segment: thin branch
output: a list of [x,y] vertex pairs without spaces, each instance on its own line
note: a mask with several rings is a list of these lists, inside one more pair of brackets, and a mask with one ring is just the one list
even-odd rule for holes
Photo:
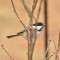
[[19,19],[20,19],[16,11],[16,9],[14,5],[13,0],[11,0],[12,5],[15,13],[18,18]]
[[32,60],[33,52],[33,36],[32,38],[33,32],[33,27],[32,29],[33,21],[33,16],[36,6],[38,0],[35,2],[33,2],[32,9],[30,17],[29,25],[30,27],[30,36],[29,40],[28,44],[29,42],[28,49],[29,49],[28,54],[28,60]]
[[[34,13],[34,10],[35,10],[38,0],[36,0],[36,2],[33,2],[33,5],[32,5],[32,14]],[[33,15],[32,16],[33,16]]]
[[[40,59],[42,60],[46,60],[53,56],[55,53],[56,55],[56,51],[55,52],[44,59]],[[56,50],[58,51],[59,51],[60,47]]]
[[35,0],[32,1],[35,3]]
[[[33,2],[31,14],[29,15],[30,19],[29,23],[30,29],[29,35],[28,46],[28,60],[32,60],[33,50],[33,37],[32,39],[33,31],[33,27],[32,29],[33,21],[33,17],[34,11],[36,7],[37,1],[35,2]],[[28,13],[29,14],[28,8],[27,10],[25,5],[24,6],[25,8]],[[25,4],[25,2],[24,0],[23,0],[23,4]]]
[[[60,29],[59,31],[59,35],[58,44],[58,48],[60,45]],[[58,59],[59,60],[59,56]],[[59,53],[59,52],[58,51],[58,53]]]
[[37,0],[36,1],[35,3],[33,2],[31,14],[30,19],[30,24],[32,27],[33,22],[32,18],[33,20],[33,14],[35,10],[37,2],[39,1]]
[[[40,3],[38,11],[37,19],[36,20],[36,25],[37,23],[39,18],[39,16],[41,9],[42,1],[44,0],[41,0]],[[37,24],[36,26],[35,32],[35,36],[34,47],[36,42],[36,36],[37,32],[36,28],[37,30]],[[38,0],[36,0],[36,1],[37,1]]]
[[60,30],[59,32],[59,37],[58,44],[58,48],[60,45]]
[[14,60],[14,58],[8,53],[6,49],[5,49],[3,44],[1,44],[2,49],[3,49],[12,60]]
[[[27,11],[29,18],[31,15],[31,11],[25,3],[25,1],[23,0],[21,0],[26,11]],[[37,21],[37,20],[33,15],[34,20]]]
[[[37,2],[33,2],[31,14],[30,19],[30,25],[32,29],[33,21],[33,14],[35,10],[38,0],[35,1]],[[30,32],[30,38],[32,40],[34,38],[31,38],[32,34],[31,33],[34,33],[32,32],[33,28]],[[35,34],[36,34],[36,33],[35,32]],[[35,45],[35,44],[34,43],[34,45]]]
[[40,0],[39,9],[38,8],[37,20],[39,20],[39,15],[40,15],[42,3],[44,0]]
[[35,1],[37,2],[33,1],[32,10],[32,14],[33,14],[37,4],[38,0]]
[[[33,21],[33,14],[36,7],[36,5],[38,1],[39,0],[36,0],[36,3],[35,0],[34,1],[32,7],[32,9],[30,19],[30,25],[32,29]],[[32,31],[31,29],[30,34],[30,39],[32,35],[32,33],[31,35]]]
[[55,48],[56,53],[55,56],[56,54],[55,59],[56,60],[58,59],[58,55],[56,45],[54,41],[55,40],[52,40]]
[[19,16],[16,11],[16,9],[14,5],[13,0],[11,0],[12,5],[15,13],[17,17],[20,22],[24,27],[25,29],[25,27],[24,23],[20,20]]
[[52,40],[48,40],[48,42],[49,46],[48,44],[45,54],[43,55],[46,56],[47,52],[48,52],[50,43],[51,43]]
[[[31,11],[25,3],[25,1],[23,0],[21,0],[26,11],[27,11],[29,18],[31,15]],[[40,11],[41,9],[42,1],[44,0],[41,0],[39,8]],[[39,10],[37,18],[39,19],[39,16],[40,12]],[[33,16],[34,20],[37,21],[37,20],[34,16],[33,14]],[[34,1],[35,2],[35,6],[36,4],[38,0]]]
[[31,13],[30,9],[29,9],[25,3],[25,0],[21,0],[24,7],[27,12],[29,17],[30,17]]
[[[41,9],[42,1],[44,0],[41,0],[39,6],[37,17],[36,24],[37,24],[39,18],[39,16]],[[35,46],[36,38],[37,31],[36,28],[37,30],[37,25],[36,26],[35,33],[36,31],[35,35],[35,40],[34,44]],[[36,1],[37,1],[38,0],[36,0]]]

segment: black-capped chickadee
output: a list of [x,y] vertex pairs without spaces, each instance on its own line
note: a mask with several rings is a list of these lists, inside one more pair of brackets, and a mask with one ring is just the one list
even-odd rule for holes
[[[39,36],[39,35],[42,30],[42,29],[45,25],[42,24],[44,23],[38,22],[34,24],[33,24],[32,28],[37,30],[37,36]],[[26,31],[28,30],[24,29],[23,30],[14,35],[7,36],[7,38],[12,38],[13,37],[20,36],[24,35],[25,32],[25,36],[23,36],[27,38],[27,34]],[[29,28],[29,27],[28,26],[28,28]]]

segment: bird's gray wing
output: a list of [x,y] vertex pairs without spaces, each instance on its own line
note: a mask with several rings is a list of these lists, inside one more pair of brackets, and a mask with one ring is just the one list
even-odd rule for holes
[[19,35],[20,35],[24,33],[25,32],[27,31],[24,29],[22,30],[16,34]]

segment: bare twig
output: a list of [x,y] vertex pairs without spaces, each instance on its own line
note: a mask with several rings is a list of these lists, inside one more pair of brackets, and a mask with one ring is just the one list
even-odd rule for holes
[[[25,1],[23,0],[21,0],[26,11],[27,11],[29,17],[29,19],[31,15],[31,11],[25,3]],[[34,20],[37,21],[37,20],[33,15]]]
[[31,12],[30,10],[25,3],[25,0],[21,0],[26,11],[27,11],[29,18],[31,14]]
[[14,60],[14,58],[8,53],[6,49],[5,49],[3,44],[1,44],[2,49],[3,49],[12,60]]
[[[40,3],[38,11],[37,19],[36,20],[36,25],[37,23],[39,18],[39,16],[41,9],[42,1],[44,0],[41,0]],[[36,28],[37,30],[37,24],[36,26],[35,32],[35,36],[34,47],[36,42],[36,36],[37,32]]]
[[60,30],[59,32],[59,36],[58,43],[58,48],[60,45]]
[[36,5],[38,1],[39,0],[36,0],[35,4],[34,2],[33,2],[31,14],[30,19],[30,24],[32,27],[33,19],[32,21],[34,11],[36,7]]
[[38,8],[37,20],[39,20],[39,15],[40,15],[42,3],[44,0],[40,0],[39,9]]
[[[31,11],[25,3],[25,1],[23,0],[21,0],[26,11],[27,11],[29,18],[31,15]],[[44,0],[41,0],[40,3],[38,13],[37,19],[36,19],[33,14],[33,17],[36,23],[37,20],[38,18],[39,20],[39,16],[41,8],[42,2]],[[33,4],[35,1],[35,6],[38,0],[34,1],[36,0],[34,0]]]
[[32,9],[32,14],[33,14],[37,4],[38,0],[35,1],[37,2],[33,2]]
[[35,0],[33,0],[33,3],[35,3]]
[[[41,0],[39,6],[37,17],[36,23],[37,24],[39,17],[39,16],[41,9],[42,1],[44,0]],[[37,26],[36,24],[35,34],[35,39],[34,44],[35,46],[36,38],[37,31],[36,28],[37,30]]]
[[[35,10],[38,0],[35,1],[35,0],[33,2],[31,14],[30,19],[30,25],[32,29],[33,21],[33,14]],[[32,34],[31,33],[34,33],[32,32],[33,28],[30,32],[30,38],[32,42],[32,39],[34,38],[31,38]]]
[[19,16],[16,11],[16,9],[14,5],[13,0],[11,0],[12,5],[15,13],[17,17],[20,22],[24,27],[25,29],[25,27],[24,23],[20,20]]
[[[60,45],[60,29],[59,31],[59,35],[58,44],[58,48]],[[58,59],[59,60],[59,56]]]
[[44,55],[45,57],[49,49],[49,46],[52,40],[48,40],[48,45],[45,53]]
[[[33,31],[32,26],[33,21],[32,18],[33,20],[33,15],[37,1],[35,3],[35,0],[34,1],[32,7],[32,11],[30,11],[30,9],[26,6],[25,1],[26,0],[21,0],[25,9],[27,12],[30,19],[29,23],[30,21],[29,27],[30,25],[30,31],[28,37],[29,37],[28,42],[28,60],[32,60],[32,53],[33,55],[32,50],[32,29]],[[27,33],[28,35],[28,32]]]
[[35,2],[33,2],[31,14],[30,19],[29,25],[30,27],[30,35],[28,48],[29,49],[28,54],[28,60],[32,60],[33,50],[33,37],[32,39],[33,31],[33,27],[32,29],[33,21],[33,16],[36,6],[38,0],[34,3]]
[[33,28],[32,30],[33,20],[33,14],[36,7],[37,1],[35,2],[34,0],[32,7],[32,11],[30,13],[30,11],[27,7],[24,0],[22,0],[24,6],[26,11],[27,11],[28,14],[30,18],[30,24],[29,22],[30,30],[30,34],[29,32],[30,36],[28,42],[28,60],[32,60],[32,57],[33,53],[32,52],[33,50],[32,45],[33,47],[32,38],[33,40],[32,36],[33,32],[32,34]]
[[[31,25],[31,28],[33,23],[32,18],[34,18],[37,24],[37,20],[33,15],[34,11],[36,7],[36,5],[38,1],[39,0],[34,1],[36,0],[33,1],[32,10],[32,11],[27,7],[24,0],[22,0],[22,4],[23,2],[24,7],[28,14],[30,18],[30,27]],[[29,41],[28,46],[29,44],[28,49],[28,53],[29,52],[29,50],[31,47],[30,45],[34,45],[32,46],[33,47],[32,54],[33,52],[36,40],[36,32],[35,35],[35,39],[34,44],[32,44],[32,35],[31,37],[32,33],[32,30],[30,30],[30,35],[31,33],[30,38],[31,41]],[[31,44],[29,43],[31,42]],[[39,8],[39,10],[40,10],[40,9]],[[28,54],[28,55],[29,55],[30,54]]]
[[51,41],[53,41],[56,53],[55,56],[56,54],[55,59],[55,60],[59,59],[58,58],[57,48],[54,40]]
[[[56,51],[54,53],[43,59],[40,60],[46,60],[53,56],[55,53],[56,55]],[[59,51],[60,47],[56,50],[58,51]]]

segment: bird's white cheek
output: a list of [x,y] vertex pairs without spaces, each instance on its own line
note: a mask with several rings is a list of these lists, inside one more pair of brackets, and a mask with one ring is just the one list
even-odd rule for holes
[[[37,26],[37,30],[41,29],[43,27],[41,26]],[[36,26],[33,26],[33,28],[36,28]]]

